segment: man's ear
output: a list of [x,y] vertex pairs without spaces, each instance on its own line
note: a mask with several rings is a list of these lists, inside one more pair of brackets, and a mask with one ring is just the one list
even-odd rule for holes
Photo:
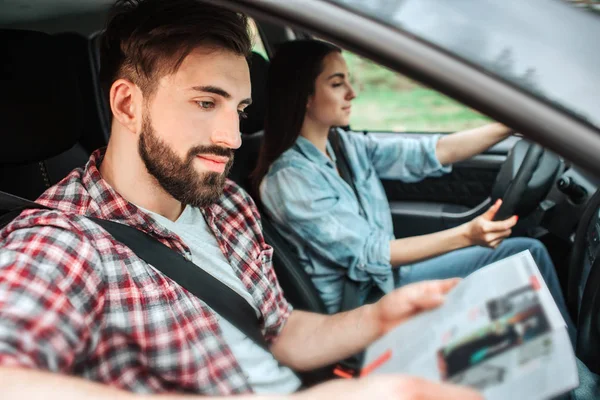
[[136,134],[140,131],[142,123],[142,110],[143,96],[139,87],[130,81],[125,79],[117,79],[112,85],[110,91],[110,105],[113,117],[117,121],[129,131]]

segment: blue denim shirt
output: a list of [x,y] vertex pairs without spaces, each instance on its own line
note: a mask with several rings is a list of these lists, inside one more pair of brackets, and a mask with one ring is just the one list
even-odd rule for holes
[[328,142],[327,149],[331,159],[321,152],[308,140],[300,136],[294,145],[275,161],[260,185],[260,195],[266,211],[279,232],[291,243],[301,264],[312,279],[330,313],[339,312],[345,275],[358,282],[363,293],[376,284],[385,294],[394,288],[394,277],[390,261],[390,241],[394,239],[391,212],[380,178],[397,179],[406,182],[415,182],[429,176],[438,176],[450,171],[450,167],[443,167],[436,158],[435,151],[438,135],[416,140],[402,136],[382,138],[339,130],[341,140],[345,149],[358,193],[358,200],[353,190],[339,175],[336,169],[334,152]]

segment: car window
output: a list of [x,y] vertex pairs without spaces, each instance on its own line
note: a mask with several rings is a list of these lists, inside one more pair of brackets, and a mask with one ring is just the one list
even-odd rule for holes
[[344,51],[344,56],[349,68],[351,82],[356,92],[357,96],[353,103],[353,110],[351,118],[351,129],[359,131],[412,132],[450,132],[477,127],[490,121],[487,117],[436,91],[420,84],[404,76],[348,51]]
[[568,112],[574,117],[600,127],[600,114],[597,109],[600,102],[600,81],[597,74],[600,57],[595,38],[600,37],[600,15],[598,11],[598,1],[586,0],[573,1],[541,0],[464,0],[458,1],[436,0],[328,0],[422,40],[499,78],[560,109]]
[[249,23],[252,42],[253,46],[252,50],[263,56],[267,61],[269,58],[257,25],[253,18],[249,18]]

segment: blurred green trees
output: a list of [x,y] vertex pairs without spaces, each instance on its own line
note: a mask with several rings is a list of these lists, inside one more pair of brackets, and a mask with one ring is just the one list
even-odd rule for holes
[[344,51],[344,55],[350,71],[352,83],[357,93],[357,97],[354,101],[351,122],[351,129],[358,130],[412,132],[449,132],[476,127],[491,122],[488,118],[469,108],[433,90],[416,83],[405,77],[349,52]]

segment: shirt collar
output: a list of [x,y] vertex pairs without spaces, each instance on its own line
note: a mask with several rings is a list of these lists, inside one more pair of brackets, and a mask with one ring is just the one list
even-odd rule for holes
[[335,163],[337,162],[335,154],[328,139],[326,147],[328,153],[331,158],[328,157],[324,154],[309,140],[302,136],[299,136],[295,143],[295,148],[307,158],[314,162],[322,165],[326,165],[331,167],[335,167]]
[[89,195],[91,199],[88,209],[86,210],[86,214],[98,218],[120,222],[137,228],[147,232],[152,232],[163,237],[169,237],[173,235],[166,229],[157,224],[150,215],[140,208],[128,201],[109,185],[107,181],[103,179],[99,170],[100,165],[105,156],[106,148],[102,148],[95,151],[91,156],[84,170],[82,178],[82,184]]

